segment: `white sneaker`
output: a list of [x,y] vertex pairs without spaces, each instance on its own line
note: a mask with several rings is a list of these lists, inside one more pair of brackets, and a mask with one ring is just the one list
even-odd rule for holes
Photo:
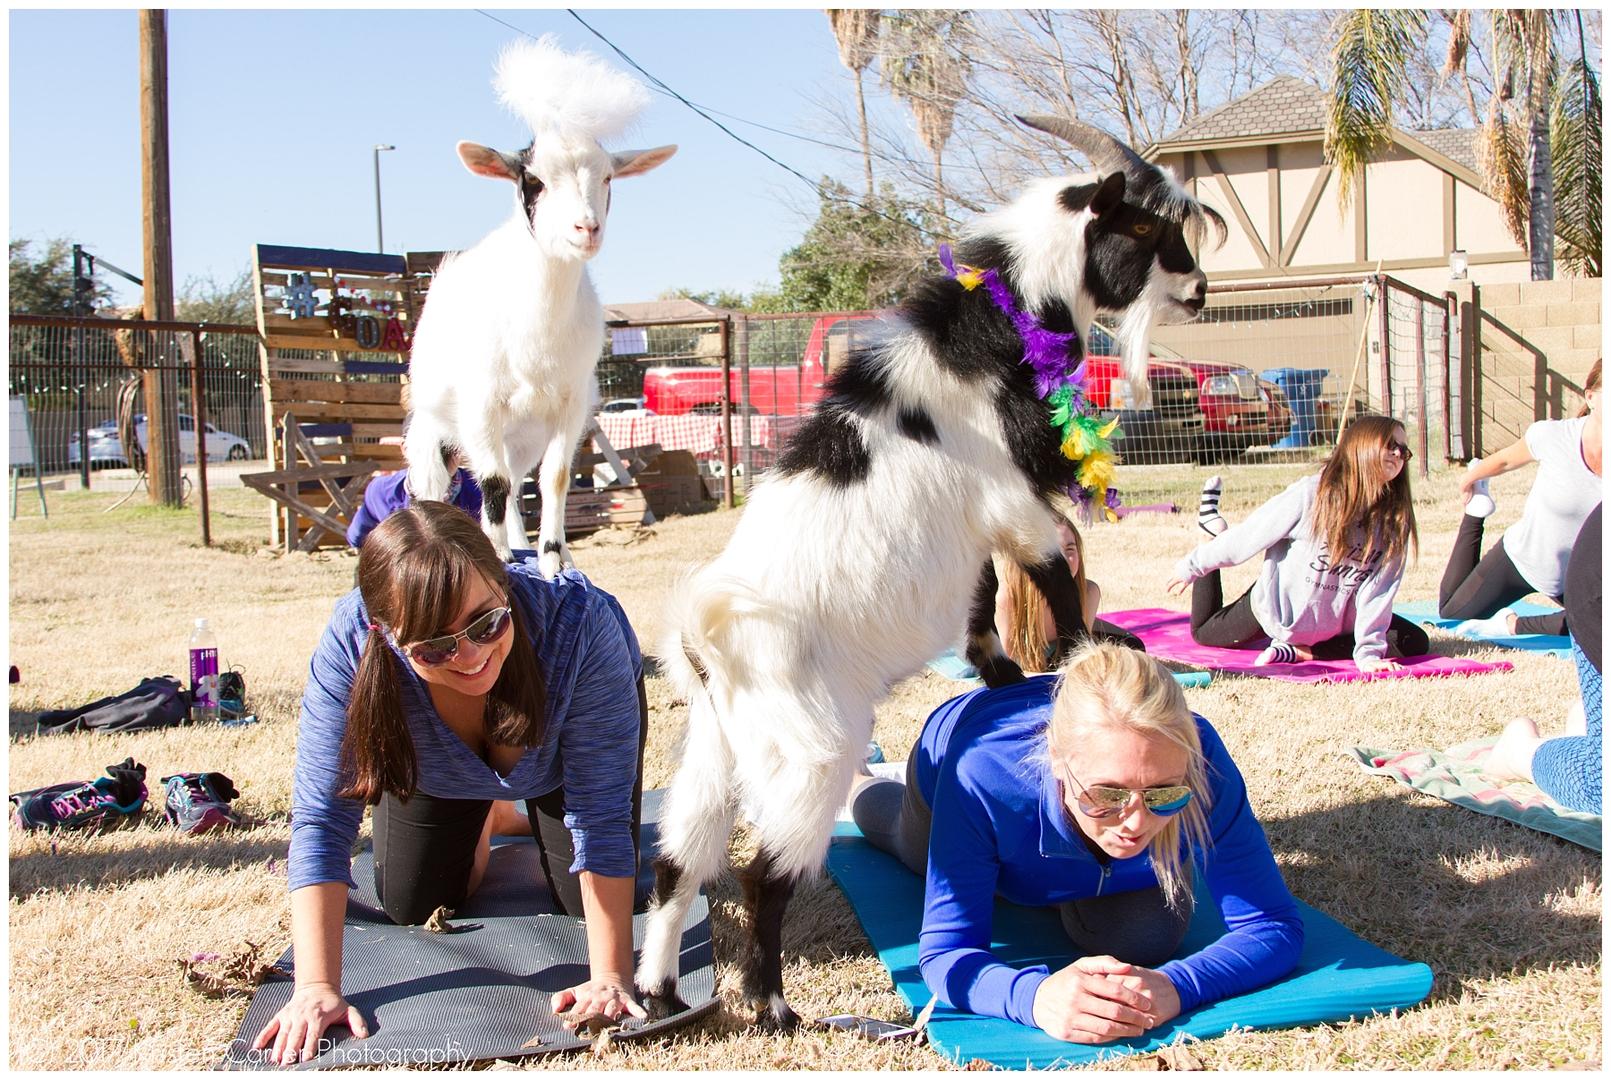
[[[1464,513],[1475,518],[1484,519],[1494,513],[1496,505],[1490,493],[1488,479],[1483,479],[1476,482],[1473,486],[1473,494],[1464,507]],[[1476,464],[1475,460],[1468,469]]]

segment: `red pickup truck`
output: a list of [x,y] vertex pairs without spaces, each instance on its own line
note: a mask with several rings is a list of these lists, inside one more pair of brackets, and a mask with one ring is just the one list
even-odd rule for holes
[[[1091,330],[1085,394],[1093,405],[1107,414],[1118,413],[1125,436],[1120,446],[1124,459],[1132,462],[1209,460],[1279,439],[1286,431],[1272,429],[1272,406],[1252,372],[1244,366],[1221,362],[1155,357],[1147,368],[1153,408],[1142,412],[1128,408],[1136,396],[1123,376],[1117,346],[1106,330],[1099,326]],[[821,315],[813,321],[804,348],[796,353],[784,336],[791,324],[786,320],[752,324],[747,396],[743,369],[731,368],[729,394],[734,404],[747,400],[750,414],[790,418],[808,413],[824,395],[828,373],[870,332],[876,312]],[[714,366],[661,367],[645,371],[643,407],[660,416],[719,413],[723,392],[721,368]],[[752,326],[773,327],[771,339]],[[785,363],[770,362],[777,353],[784,353]]]
[[[730,400],[736,404],[747,400],[749,413],[773,416],[795,416],[810,412],[824,395],[827,375],[869,329],[876,312],[822,315],[813,322],[803,350],[792,349],[786,341],[776,341],[777,348],[756,348],[766,338],[754,328],[772,326],[781,334],[791,326],[789,320],[767,320],[751,324],[751,361],[748,368],[748,391],[745,395],[745,371],[735,362],[730,369]],[[723,389],[720,366],[656,367],[645,370],[643,385],[644,407],[661,416],[719,412]],[[775,357],[778,350],[786,350],[787,356]]]

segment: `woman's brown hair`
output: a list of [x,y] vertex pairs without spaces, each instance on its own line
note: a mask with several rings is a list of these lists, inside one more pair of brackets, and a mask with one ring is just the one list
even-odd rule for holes
[[455,506],[435,501],[423,501],[390,515],[367,536],[360,551],[357,578],[370,626],[347,706],[347,725],[341,748],[341,773],[352,781],[340,794],[376,804],[384,791],[406,800],[418,787],[417,759],[401,701],[399,664],[408,663],[391,649],[388,638],[402,645],[442,635],[457,616],[475,575],[504,596],[512,611],[513,643],[486,701],[485,724],[489,743],[529,747],[542,743],[547,695],[519,600],[513,595],[507,569],[477,523]]
[[[1050,605],[1043,592],[1015,560],[1005,559],[1001,565],[1001,581],[1007,601],[1009,623],[1003,635],[1003,650],[1024,672],[1037,673],[1053,670],[1047,647],[1053,643],[1044,632]],[[1095,613],[1086,609],[1088,593],[1083,538],[1072,522],[1067,522],[1079,556],[1079,567],[1073,576],[1077,595],[1080,600],[1085,629],[1089,634]]]
[[1408,458],[1394,479],[1384,486],[1379,479],[1381,460],[1400,423],[1387,416],[1364,416],[1348,427],[1322,470],[1312,516],[1313,534],[1324,544],[1333,563],[1350,555],[1354,527],[1363,528],[1365,545],[1359,557],[1364,562],[1379,554],[1390,566],[1418,548],[1418,535],[1410,489]]
[[1584,384],[1583,391],[1585,399],[1578,412],[1577,417],[1587,416],[1590,410],[1586,398],[1588,393],[1600,390],[1601,386],[1601,358],[1597,358],[1590,370]]

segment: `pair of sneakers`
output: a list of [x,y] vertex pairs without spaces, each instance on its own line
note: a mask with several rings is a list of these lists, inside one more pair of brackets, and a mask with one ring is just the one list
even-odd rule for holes
[[144,812],[149,792],[145,783],[146,768],[129,757],[119,764],[106,766],[106,776],[84,782],[66,782],[10,795],[11,816],[14,824],[23,829],[76,830],[99,832],[138,823]]
[[[13,822],[24,829],[104,831],[138,823],[143,817],[149,794],[145,781],[146,767],[129,758],[119,765],[107,766],[107,776],[84,782],[59,784],[11,796]],[[229,778],[220,772],[174,774],[164,778],[164,817],[177,828],[189,834],[200,834],[221,826],[238,826],[242,819],[229,803],[240,796]]]

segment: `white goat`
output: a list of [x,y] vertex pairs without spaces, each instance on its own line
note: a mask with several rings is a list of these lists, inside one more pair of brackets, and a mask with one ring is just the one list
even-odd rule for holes
[[[699,887],[720,869],[737,809],[744,806],[758,833],[759,853],[741,875],[753,938],[741,961],[744,992],[764,1023],[787,1029],[799,1021],[782,996],[782,915],[796,883],[821,867],[832,825],[871,733],[874,706],[892,686],[952,642],[965,619],[975,641],[992,641],[993,591],[969,619],[973,586],[993,550],[1039,569],[1049,595],[1079,612],[1048,500],[1075,478],[1024,357],[1024,340],[984,287],[969,291],[950,276],[925,281],[896,314],[888,341],[851,359],[833,378],[821,408],[799,429],[772,475],[758,484],[724,553],[684,582],[673,605],[674,638],[660,651],[691,702],[685,745],[662,818],[655,894],[637,978],[651,1017],[680,1011],[675,989],[682,920]],[[1024,312],[1083,343],[1095,314],[1111,310],[1141,339],[1124,349],[1131,378],[1142,386],[1152,322],[1189,320],[1203,307],[1207,284],[1188,243],[1206,223],[1224,224],[1162,172],[1102,131],[1072,122],[1038,117],[1025,123],[1068,140],[1089,154],[1100,174],[1038,181],[1014,203],[976,222],[957,249],[960,262],[996,269]],[[1023,675],[1004,656],[991,672],[998,682]],[[1083,633],[1059,619],[1065,638]]]
[[456,145],[461,162],[474,174],[514,183],[517,212],[474,247],[441,263],[414,338],[410,362],[412,415],[405,438],[410,490],[417,498],[444,499],[449,488],[451,454],[457,448],[484,491],[482,527],[504,558],[528,542],[518,502],[522,479],[541,460],[540,570],[550,577],[572,562],[564,537],[564,514],[573,452],[598,400],[594,372],[603,344],[603,311],[585,265],[601,248],[612,179],[641,174],[665,162],[677,147],[607,153],[599,141],[619,134],[648,103],[643,86],[587,54],[567,54],[550,37],[511,46],[499,57],[494,83],[501,101],[530,125],[535,137],[522,152],[511,154],[466,141]]

